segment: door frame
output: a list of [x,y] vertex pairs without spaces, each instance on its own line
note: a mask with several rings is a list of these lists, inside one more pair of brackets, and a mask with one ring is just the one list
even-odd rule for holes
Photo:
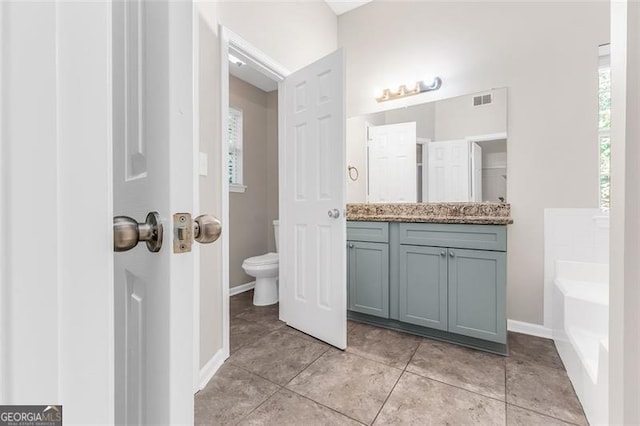
[[[282,165],[283,132],[280,131],[284,124],[281,110],[284,100],[280,85],[290,73],[287,69],[275,61],[259,49],[228,28],[219,24],[220,44],[220,133],[220,173],[222,193],[221,198],[221,214],[222,230],[221,237],[222,252],[221,281],[222,288],[223,342],[223,349],[224,359],[229,358],[230,346],[229,339],[230,335],[229,284],[229,189],[227,164],[228,152],[228,136],[227,132],[229,107],[229,65],[228,56],[230,47],[236,50],[245,56],[251,66],[278,83],[278,160]],[[279,200],[279,211],[282,207],[280,195]],[[279,169],[279,179],[282,179],[282,171]],[[284,222],[280,221],[280,230]]]

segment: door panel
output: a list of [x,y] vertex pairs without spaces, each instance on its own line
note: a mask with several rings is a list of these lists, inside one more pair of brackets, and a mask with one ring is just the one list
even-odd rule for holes
[[368,198],[368,202],[417,202],[417,186],[416,171],[417,167],[416,152],[416,122],[411,122],[369,127],[369,154],[368,173],[370,181]]
[[449,249],[449,331],[460,334],[506,344],[505,298],[506,276],[506,253],[475,250]]
[[389,318],[389,246],[385,243],[373,243],[348,241],[348,256],[349,262],[348,266],[349,276],[348,284],[349,290],[349,310],[385,318]]
[[400,321],[447,331],[447,261],[445,248],[400,245],[400,280],[399,284],[400,304]]
[[469,143],[464,140],[453,140],[451,141],[444,141],[432,142],[428,144],[428,160],[429,164],[428,169],[428,174],[429,202],[466,202],[470,201],[471,191],[470,185],[469,154]]
[[280,186],[280,212],[281,246],[280,271],[281,318],[291,326],[340,348],[346,348],[346,222],[344,217],[345,197],[344,169],[346,171],[345,154],[344,60],[342,51],[338,51],[288,76],[280,87],[283,99],[283,142],[281,149]]
[[150,211],[158,211],[164,230],[163,246],[158,253],[150,253],[143,242],[130,251],[114,254],[116,377],[116,424],[193,423],[193,313],[194,257],[192,253],[172,254],[172,213],[177,212],[192,212],[194,204],[194,169],[192,53],[192,7],[189,2],[139,1],[113,2],[113,166],[114,214],[130,217],[141,223]]

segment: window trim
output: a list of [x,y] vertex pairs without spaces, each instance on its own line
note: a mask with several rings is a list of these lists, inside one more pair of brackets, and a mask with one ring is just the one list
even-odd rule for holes
[[247,186],[239,184],[231,184],[230,182],[229,187],[229,192],[242,193],[246,192]]

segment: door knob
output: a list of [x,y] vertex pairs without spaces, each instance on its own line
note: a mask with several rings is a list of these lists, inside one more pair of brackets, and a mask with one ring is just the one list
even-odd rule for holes
[[451,257],[455,257],[455,253],[453,251],[449,251],[449,256]]
[[216,218],[214,216],[205,214],[199,216],[194,219],[194,239],[203,244],[213,243],[218,239],[222,231],[221,222]]
[[443,257],[446,255],[445,251],[441,251],[440,254],[440,256],[444,256]]
[[163,227],[160,219],[160,215],[156,212],[150,212],[147,216],[145,222],[139,223],[135,220],[126,216],[116,216],[113,220],[114,244],[114,252],[121,252],[127,251],[133,248],[141,241],[146,242],[147,248],[150,252],[157,252],[162,248],[163,234]]
[[328,216],[335,219],[339,217],[340,215],[340,211],[337,209],[333,209],[328,211]]

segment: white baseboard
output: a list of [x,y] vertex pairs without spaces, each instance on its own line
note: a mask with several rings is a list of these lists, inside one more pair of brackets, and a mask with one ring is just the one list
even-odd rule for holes
[[236,286],[230,287],[229,292],[229,296],[232,296],[254,289],[255,285],[255,281],[254,281],[247,283]]
[[551,339],[553,338],[551,329],[541,325],[518,321],[509,319],[507,322],[507,327],[509,331],[521,333],[544,338]]
[[225,355],[223,349],[221,349],[216,352],[208,362],[200,369],[199,376],[198,390],[204,389],[209,382],[217,371],[221,367],[225,360]]

